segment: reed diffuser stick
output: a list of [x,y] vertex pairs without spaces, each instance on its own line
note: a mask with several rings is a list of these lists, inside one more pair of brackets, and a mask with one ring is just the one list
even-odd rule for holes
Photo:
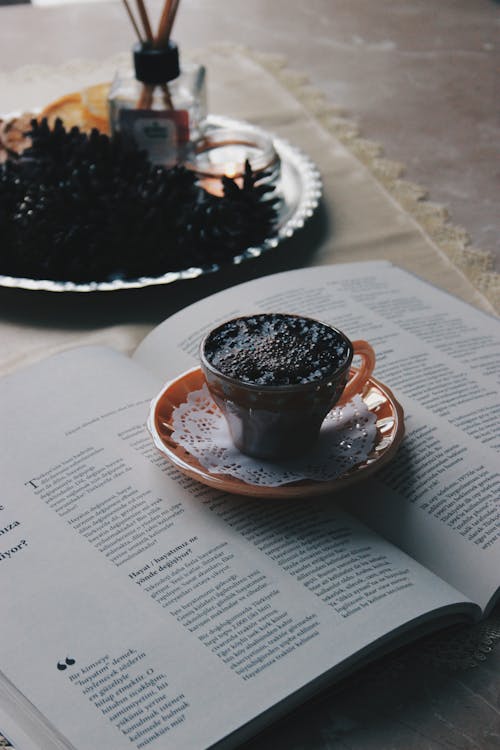
[[170,38],[171,33],[173,25],[174,24],[177,12],[179,6],[180,0],[174,0],[172,9],[171,13],[169,17],[169,22],[165,31],[165,43],[167,43]]
[[137,36],[139,42],[143,44],[143,39],[136,21],[133,15],[132,11],[128,2],[128,0],[122,0],[125,7],[130,20]]
[[162,47],[167,46],[169,41],[172,29],[179,5],[180,0],[167,0],[165,5],[164,12],[161,19],[157,37],[157,46]]
[[143,0],[136,0],[137,5],[145,33],[147,41],[151,43],[153,42],[153,34],[150,23],[147,11]]
[[174,108],[169,89],[167,84],[166,83],[161,86],[161,88],[163,93],[163,97],[165,105],[166,105],[167,109],[173,110]]
[[171,13],[172,7],[174,0],[166,0],[163,9],[160,19],[158,31],[157,35],[155,39],[155,47],[160,48],[164,46],[165,30],[169,22],[169,18]]

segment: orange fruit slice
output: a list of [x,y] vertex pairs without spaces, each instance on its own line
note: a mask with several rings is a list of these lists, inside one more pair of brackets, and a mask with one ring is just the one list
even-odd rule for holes
[[107,82],[88,87],[82,90],[81,95],[82,104],[85,111],[89,113],[92,117],[107,121],[108,117],[108,105],[107,100],[111,84]]
[[83,119],[81,96],[78,92],[65,95],[50,103],[43,109],[39,116],[40,119],[47,118],[49,126],[53,127],[58,118],[62,120],[66,128],[69,129],[75,125],[81,128]]
[[[69,130],[75,126],[79,127],[82,131],[90,132],[94,127],[104,133],[109,133],[109,124],[107,114],[103,117],[96,114],[86,106],[84,106],[82,94],[78,92],[67,94],[48,104],[39,115],[39,119],[47,118],[49,126],[53,127],[57,119],[61,119],[66,130]],[[94,101],[98,101],[96,96]]]

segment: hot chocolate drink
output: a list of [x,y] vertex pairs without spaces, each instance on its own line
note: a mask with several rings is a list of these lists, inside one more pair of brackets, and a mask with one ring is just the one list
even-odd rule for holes
[[[360,391],[373,370],[375,358],[372,348],[364,341],[351,342],[342,332],[319,321],[298,315],[275,313],[258,313],[253,315],[235,318],[216,327],[205,336],[200,346],[200,361],[210,392],[226,419],[233,442],[242,452],[252,456],[274,460],[303,453],[315,442],[326,413],[343,397],[349,398]],[[362,368],[350,378],[350,367],[354,354],[361,355]]]
[[225,376],[250,384],[265,386],[286,386],[304,384],[321,380],[345,367],[352,356],[352,345],[340,332],[316,320],[288,314],[270,313],[236,318],[213,330],[205,341],[204,354],[211,366]]

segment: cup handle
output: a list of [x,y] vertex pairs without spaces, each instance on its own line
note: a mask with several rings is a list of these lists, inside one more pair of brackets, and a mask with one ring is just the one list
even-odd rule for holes
[[369,343],[363,340],[358,340],[353,342],[353,347],[354,355],[359,355],[362,361],[360,367],[349,380],[338,402],[338,405],[343,404],[350,400],[354,395],[361,392],[365,383],[370,377],[374,370],[376,357],[373,349]]

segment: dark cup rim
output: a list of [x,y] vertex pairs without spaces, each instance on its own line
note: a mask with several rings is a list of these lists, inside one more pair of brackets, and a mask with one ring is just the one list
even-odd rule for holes
[[212,365],[208,360],[205,354],[205,346],[210,334],[229,323],[237,320],[260,315],[264,315],[268,313],[259,312],[234,316],[218,324],[205,334],[200,343],[199,350],[199,356],[202,369],[207,371],[216,376],[224,382],[233,386],[245,389],[251,392],[279,393],[312,391],[318,390],[332,379],[336,380],[346,372],[351,366],[354,354],[353,344],[343,331],[332,325],[318,319],[296,313],[269,313],[274,314],[310,320],[321,324],[340,335],[348,344],[349,352],[344,364],[331,371],[321,378],[304,383],[273,385],[260,384],[244,381],[225,374]]

